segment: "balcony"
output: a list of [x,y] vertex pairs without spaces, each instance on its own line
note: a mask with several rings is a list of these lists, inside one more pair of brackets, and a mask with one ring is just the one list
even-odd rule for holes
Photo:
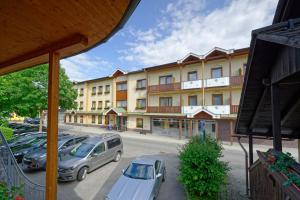
[[220,77],[222,78],[218,78],[206,79],[204,84],[206,88],[207,87],[216,87],[229,86],[230,81],[229,77]]
[[202,80],[195,80],[193,81],[186,81],[182,82],[182,89],[193,89],[202,88]]
[[179,106],[149,106],[147,110],[148,113],[181,113],[181,107]]
[[230,85],[234,86],[235,85],[242,85],[244,81],[244,76],[234,76],[230,77]]
[[169,84],[155,85],[148,86],[148,91],[151,92],[162,92],[173,91],[177,91],[181,89],[181,83],[179,82],[175,83]]
[[230,109],[230,113],[233,114],[237,114],[238,113],[239,105],[231,105]]
[[230,114],[231,108],[230,110],[230,105],[213,105],[209,106],[183,106],[182,108],[182,112],[185,114],[192,114],[196,112],[202,110],[200,109],[204,109],[216,115],[226,115]]

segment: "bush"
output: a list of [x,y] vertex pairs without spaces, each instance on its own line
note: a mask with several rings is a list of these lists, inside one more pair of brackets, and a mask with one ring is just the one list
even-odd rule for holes
[[11,128],[3,127],[0,126],[0,130],[6,139],[8,141],[12,139],[13,137],[13,130]]
[[194,137],[180,151],[179,160],[180,158],[180,164],[179,168],[180,174],[178,179],[184,186],[188,194],[188,199],[192,200],[197,199],[206,199],[208,200],[217,199],[218,192],[221,190],[222,185],[226,184],[227,173],[229,169],[226,163],[219,160],[222,155],[222,147],[217,142],[217,141],[211,138],[201,139],[201,141],[199,137]]

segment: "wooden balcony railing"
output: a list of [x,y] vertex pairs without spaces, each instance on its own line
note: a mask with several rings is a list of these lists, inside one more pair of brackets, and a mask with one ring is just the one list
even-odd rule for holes
[[155,85],[148,86],[148,91],[151,92],[162,92],[173,91],[177,91],[181,89],[181,83],[179,82],[175,83],[169,84]]
[[235,85],[242,85],[244,81],[244,76],[240,75],[242,76],[231,76],[230,79],[230,85],[234,86]]
[[179,106],[160,106],[162,107],[158,106],[149,106],[147,110],[147,112],[152,113],[181,113],[181,107]]
[[233,114],[237,114],[238,113],[239,105],[231,105],[230,108],[230,113]]

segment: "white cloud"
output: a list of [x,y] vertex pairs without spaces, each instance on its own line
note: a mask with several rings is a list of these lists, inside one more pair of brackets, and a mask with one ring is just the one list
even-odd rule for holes
[[101,58],[96,56],[92,56],[85,53],[69,58],[61,60],[61,66],[65,68],[66,72],[70,78],[72,80],[81,81],[89,79],[96,78],[100,76],[107,75],[113,71],[113,64]]
[[251,30],[271,24],[277,2],[276,0],[228,0],[224,7],[215,9],[210,11],[206,11],[209,1],[201,0],[178,0],[177,2],[168,4],[166,8],[162,10],[162,14],[156,26],[143,31],[139,30],[131,30],[131,34],[135,34],[136,38],[134,41],[127,44],[129,48],[121,57],[125,60],[130,61],[134,60],[144,65],[151,65],[160,64],[173,61],[180,59],[188,53],[193,52],[199,54],[203,54],[216,46],[229,49],[245,47],[249,46],[251,37]]

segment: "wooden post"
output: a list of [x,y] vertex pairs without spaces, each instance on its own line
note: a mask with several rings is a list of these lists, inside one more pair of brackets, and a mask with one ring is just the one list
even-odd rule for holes
[[189,137],[191,138],[193,134],[192,133],[193,129],[192,128],[193,124],[193,120],[191,119],[190,118],[189,125]]
[[300,164],[300,139],[298,139],[298,161]]
[[179,139],[183,138],[182,137],[182,121],[183,120],[179,119]]
[[271,93],[272,111],[272,124],[273,140],[273,144],[274,150],[281,151],[282,151],[281,129],[281,124],[280,107],[279,90],[279,86],[276,84],[272,84],[271,87]]
[[233,130],[233,122],[234,121],[230,120],[230,142],[231,146],[233,143],[233,136],[232,138],[233,132],[232,134]]
[[249,135],[248,140],[249,138],[248,144],[249,142],[249,159],[250,167],[253,163],[253,139],[252,135]]
[[59,61],[60,57],[58,53],[52,51],[49,55],[49,65],[48,88],[48,113],[47,136],[47,150],[46,173],[46,200],[57,200],[57,178],[58,146],[57,142],[58,136],[58,113],[59,91]]

